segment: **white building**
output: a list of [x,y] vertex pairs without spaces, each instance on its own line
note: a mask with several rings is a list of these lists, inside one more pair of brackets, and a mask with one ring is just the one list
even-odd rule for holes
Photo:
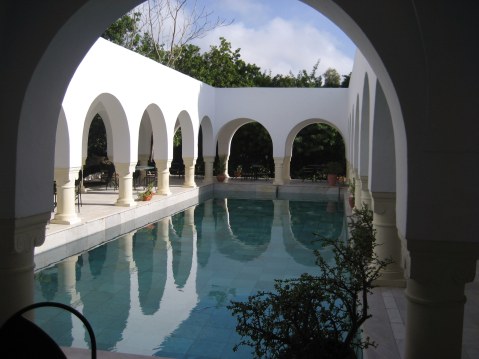
[[0,139],[4,162],[0,184],[0,222],[1,234],[0,284],[4,293],[0,301],[0,320],[4,321],[15,310],[31,302],[33,297],[33,247],[42,244],[51,208],[51,185],[54,177],[61,188],[58,221],[72,223],[78,219],[72,209],[73,181],[86,155],[85,134],[94,115],[99,112],[105,122],[109,138],[109,155],[120,175],[119,205],[132,206],[131,175],[137,160],[145,160],[144,140],[153,132],[155,161],[162,174],[160,190],[168,195],[167,175],[175,126],[181,126],[183,137],[183,159],[186,167],[185,186],[195,186],[193,173],[199,126],[203,131],[206,177],[209,181],[216,140],[221,153],[227,153],[229,141],[237,128],[248,121],[258,121],[266,127],[272,138],[275,163],[275,184],[280,185],[287,181],[292,139],[301,128],[312,122],[324,121],[338,128],[345,138],[350,175],[357,179],[356,198],[372,205],[378,230],[388,242],[384,252],[401,260],[384,277],[391,282],[407,277],[406,358],[461,358],[465,284],[473,279],[479,251],[474,203],[479,191],[474,185],[478,177],[479,125],[475,101],[478,93],[477,64],[477,30],[474,2],[418,1],[351,2],[340,0],[305,0],[335,22],[359,47],[349,89],[215,89],[104,41],[94,42],[109,24],[141,1],[137,0],[97,0],[33,2],[29,3],[7,0],[0,5],[2,30],[0,77],[2,85]]

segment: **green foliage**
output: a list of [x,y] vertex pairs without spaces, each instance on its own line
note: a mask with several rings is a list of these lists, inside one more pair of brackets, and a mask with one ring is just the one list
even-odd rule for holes
[[344,168],[342,164],[338,162],[334,161],[327,163],[326,169],[328,174],[334,174],[336,175],[341,174],[344,172]]
[[137,196],[138,200],[144,201],[148,197],[152,195],[153,193],[153,183],[150,183],[145,190],[137,193]]
[[329,162],[334,161],[344,163],[345,159],[345,148],[344,141],[340,133],[333,127],[329,125],[320,123],[315,123],[305,127],[299,132],[294,140],[293,153],[291,164],[291,170],[293,177],[298,177],[302,168],[307,165],[313,164],[318,165],[323,165]]
[[354,200],[355,196],[355,186],[356,188],[355,178],[353,177],[349,184],[349,189],[350,195]]
[[340,87],[341,81],[341,77],[337,71],[338,70],[336,70],[332,68],[328,68],[323,75],[324,77],[324,86],[322,87],[331,87],[335,88]]
[[102,37],[114,43],[134,51],[137,51],[140,44],[142,40],[142,36],[140,34],[138,30],[138,24],[140,20],[141,14],[138,12],[130,14],[126,14],[109,26],[102,35]]
[[231,142],[229,163],[230,165],[230,169],[235,169],[238,165],[242,165],[244,169],[248,171],[254,163],[255,164],[260,165],[271,170],[274,165],[272,140],[266,129],[259,122],[251,122],[240,127],[236,132]]
[[348,88],[349,86],[351,76],[351,72],[347,75],[342,75],[343,79],[341,83],[340,87],[344,88]]
[[215,163],[215,168],[216,174],[220,174],[225,172],[226,168],[226,158],[228,158],[224,155],[220,155],[222,156],[218,156]]
[[241,341],[232,349],[236,351],[240,345],[252,346],[255,358],[341,358],[351,355],[351,350],[363,348],[374,344],[367,338],[360,338],[361,325],[372,316],[368,311],[368,295],[373,287],[373,282],[379,278],[380,271],[392,262],[390,259],[382,260],[376,256],[374,249],[377,245],[375,239],[375,231],[372,224],[372,213],[365,205],[361,209],[355,209],[349,220],[350,238],[344,242],[336,239],[320,238],[324,246],[330,246],[334,254],[334,260],[331,264],[323,258],[320,251],[315,251],[320,272],[318,276],[303,274],[300,278],[285,280],[275,280],[275,292],[260,292],[249,297],[247,302],[232,301],[228,308],[237,319],[236,331],[242,336]]
[[88,140],[88,146],[87,155],[88,157],[97,156],[107,156],[107,148],[106,131],[104,123],[100,115],[97,113],[91,123],[89,131]]

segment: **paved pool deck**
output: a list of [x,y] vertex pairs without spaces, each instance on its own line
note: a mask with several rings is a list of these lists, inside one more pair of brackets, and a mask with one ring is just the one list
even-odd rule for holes
[[[197,180],[197,188],[182,188],[182,179],[171,177],[170,182],[171,195],[167,196],[154,195],[150,202],[138,202],[136,207],[115,207],[118,191],[101,187],[91,189],[82,195],[82,205],[78,214],[81,222],[71,225],[49,224],[46,230],[46,239],[43,245],[35,249],[35,260],[37,268],[42,268],[50,263],[59,261],[72,255],[80,253],[103,242],[155,221],[165,216],[173,214],[198,202],[198,197],[207,196],[212,192],[230,192],[245,191],[259,195],[271,193],[277,190],[270,180],[245,181],[238,179],[231,179],[228,183],[204,185],[201,180]],[[404,359],[406,311],[406,299],[404,295],[404,288],[377,287],[369,298],[370,307],[373,317],[364,325],[365,334],[378,344],[377,348],[369,348],[364,354],[364,359]],[[477,273],[474,282],[467,284],[466,289],[467,301],[465,307],[463,347],[462,359],[474,359],[479,357],[479,266],[476,266]],[[318,191],[334,195],[346,189],[332,188],[321,182],[299,181],[292,181],[286,190],[291,193],[304,194]],[[104,352],[98,351],[98,358],[109,359],[139,359],[148,357],[122,353]],[[78,359],[90,357],[90,352],[82,349],[65,348],[68,357]]]

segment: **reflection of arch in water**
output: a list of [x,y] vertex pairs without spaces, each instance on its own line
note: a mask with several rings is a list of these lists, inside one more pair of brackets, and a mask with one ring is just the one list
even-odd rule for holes
[[107,254],[107,246],[103,245],[98,247],[97,247],[89,252],[88,257],[89,266],[90,272],[94,277],[100,276],[102,272],[102,270]]
[[143,314],[148,315],[152,315],[158,311],[163,294],[166,280],[167,262],[167,255],[166,242],[163,240],[157,240],[158,237],[160,221],[137,230],[133,238],[133,256],[135,264],[138,269],[137,273],[138,281],[139,303]]
[[322,248],[320,237],[335,238],[341,238],[343,230],[344,215],[340,208],[340,202],[336,203],[335,207],[338,211],[331,213],[326,210],[332,207],[327,201],[318,202],[296,201],[290,201],[288,208],[285,209],[287,215],[283,216],[283,237],[285,249],[296,262],[308,266],[316,266],[316,258],[312,250],[318,249],[322,255],[332,259],[331,248]]
[[[116,344],[122,340],[122,334],[127,324],[127,320],[130,309],[130,263],[126,261],[121,246],[122,241],[126,240],[130,241],[132,235],[128,234],[100,247],[108,246],[108,251],[102,250],[99,252],[106,255],[98,257],[102,265],[96,263],[90,258],[91,252],[82,255],[88,255],[88,263],[96,268],[101,268],[101,280],[94,275],[87,281],[88,273],[88,266],[84,265],[83,280],[77,283],[77,289],[80,294],[84,305],[82,313],[87,317],[93,328],[98,328],[105,327],[107,323],[113,323],[108,328],[109,336],[114,347],[102,347],[99,342],[99,349],[104,350],[110,350],[114,348]],[[88,334],[85,333],[85,341],[88,342]],[[90,269],[90,273],[95,273]]]
[[251,200],[247,201],[239,199],[218,199],[215,208],[216,227],[215,240],[218,251],[224,255],[232,259],[243,262],[250,261],[259,256],[267,250],[271,237],[271,227],[273,222],[274,210],[272,201],[268,200]]
[[203,202],[196,207],[195,214],[195,223],[197,230],[197,239],[196,243],[197,249],[197,257],[198,263],[201,267],[205,267],[208,263],[211,252],[211,238],[214,234],[214,229],[215,231],[213,212],[212,208],[213,204],[213,199],[208,200]]
[[171,217],[170,236],[169,235],[173,258],[172,261],[172,266],[175,283],[178,288],[183,288],[190,274],[192,266],[193,244],[193,237],[196,237],[196,233],[194,229],[194,206],[186,209],[182,212],[178,213]]

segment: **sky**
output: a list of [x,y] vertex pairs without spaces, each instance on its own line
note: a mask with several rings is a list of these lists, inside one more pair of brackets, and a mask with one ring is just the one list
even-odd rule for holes
[[219,17],[228,21],[233,20],[231,25],[219,28],[207,33],[205,37],[192,41],[204,51],[208,50],[211,45],[219,45],[219,37],[223,37],[231,43],[233,51],[239,47],[242,59],[247,62],[255,64],[265,71],[271,71],[272,75],[279,74],[287,75],[290,71],[295,75],[303,69],[310,71],[319,59],[318,74],[322,74],[329,67],[335,68],[342,76],[351,73],[356,48],[349,38],[335,25],[331,21],[314,9],[298,0],[197,0],[197,6],[204,6],[209,11],[213,11],[213,18]]

